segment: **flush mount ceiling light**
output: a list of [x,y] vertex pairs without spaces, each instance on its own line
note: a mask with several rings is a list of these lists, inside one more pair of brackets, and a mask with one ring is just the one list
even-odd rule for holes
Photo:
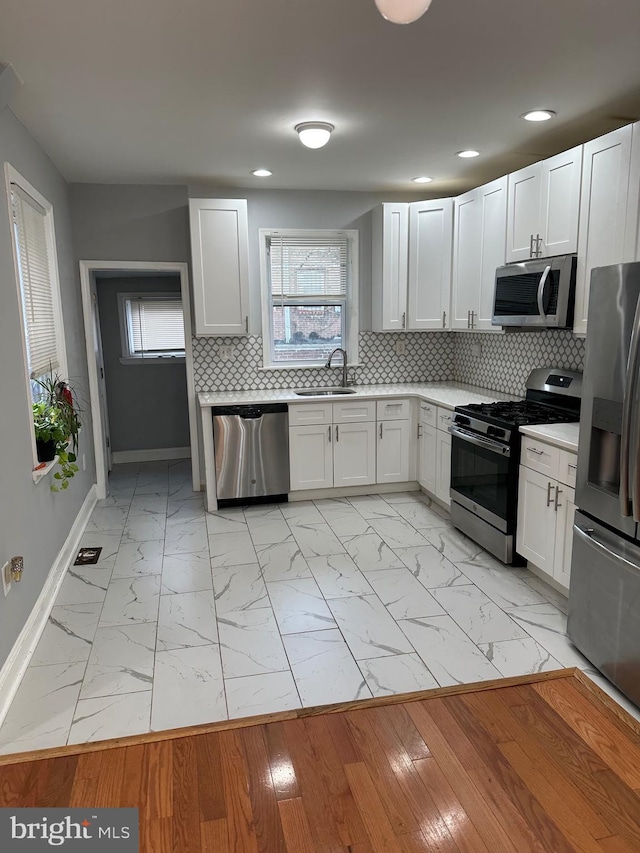
[[376,5],[382,16],[387,20],[393,23],[400,24],[409,24],[419,19],[427,10],[431,4],[431,0],[375,0]]
[[532,122],[541,122],[549,120],[556,116],[556,112],[549,110],[534,110],[526,113],[521,116],[524,120]]
[[324,122],[305,122],[295,126],[295,129],[299,136],[301,143],[307,147],[313,149],[317,149],[322,147],[327,144],[334,129],[334,125]]
[[251,170],[251,174],[257,177],[269,177],[273,174],[270,170],[262,168]]
[[480,152],[475,150],[462,150],[464,151],[457,152],[457,156],[465,159],[470,158],[474,158],[479,156]]
[[424,176],[421,176],[417,177],[411,178],[412,182],[420,184],[432,182],[434,178]]

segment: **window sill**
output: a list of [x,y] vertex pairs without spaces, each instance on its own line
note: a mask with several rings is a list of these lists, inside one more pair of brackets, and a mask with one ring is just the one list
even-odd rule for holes
[[124,357],[119,358],[120,364],[125,365],[158,364],[182,364],[186,363],[186,358],[183,356],[177,356],[175,357],[147,357],[143,358],[129,357],[130,358]]
[[[332,364],[331,368],[326,368],[326,362],[321,363],[307,364],[289,364],[265,365],[258,367],[258,371],[272,371],[295,370],[341,369],[343,368],[341,363]],[[348,369],[360,367],[359,363],[348,363]]]
[[37,484],[39,482],[48,474],[52,471],[52,469],[58,464],[59,458],[57,454],[52,461],[48,462],[41,468],[33,469],[32,474],[33,482]]

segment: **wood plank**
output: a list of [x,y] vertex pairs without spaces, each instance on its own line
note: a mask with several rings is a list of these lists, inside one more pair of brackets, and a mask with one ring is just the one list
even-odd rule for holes
[[[200,853],[200,811],[198,789],[196,742],[195,738],[185,738],[165,744],[171,750],[172,760],[172,805],[171,838],[174,850],[183,853]],[[163,804],[164,800],[162,787],[159,788],[159,805]]]
[[219,741],[218,735],[213,734],[205,734],[197,737],[195,743],[197,762],[198,794],[199,799],[200,821],[209,823],[226,817],[226,809]]
[[145,749],[146,760],[144,771],[146,775],[146,797],[147,819],[153,819],[173,816],[174,776],[174,770],[173,766],[175,741],[169,741],[165,742],[153,742],[147,745]]
[[244,750],[248,772],[248,791],[254,816],[253,825],[259,853],[286,853],[286,847],[281,825],[264,736],[264,728],[256,726],[236,733]]
[[98,778],[90,778],[75,780],[72,789],[67,805],[72,808],[81,807],[90,807],[96,802]]
[[408,755],[411,760],[418,760],[430,757],[430,752],[428,748],[404,706],[400,705],[389,705],[378,709],[377,715],[395,730]]
[[278,801],[278,808],[283,832],[288,853],[315,853],[316,848],[313,842],[302,799],[301,797]]
[[381,800],[376,787],[365,763],[360,763],[345,765],[345,772],[359,811],[361,815],[374,851],[385,851],[385,853],[402,853],[402,849],[396,837]]
[[245,853],[258,853],[257,841],[253,829],[253,815],[251,802],[248,792],[248,775],[245,758],[238,737],[238,733],[234,730],[221,732],[218,736],[223,777],[228,833],[228,843],[231,850]]
[[579,682],[575,685],[578,689],[582,689],[587,693],[596,698],[600,704],[607,708],[618,721],[621,722],[626,729],[630,728],[634,732],[636,736],[640,737],[640,721],[631,715],[597,684],[589,678],[587,674],[577,668],[573,675],[572,683]]
[[146,802],[147,780],[145,774],[146,769],[145,760],[147,749],[144,745],[140,744],[125,748],[125,757],[124,762],[126,770],[122,783],[119,803],[120,807],[139,807],[141,816],[145,813],[146,820]]
[[141,822],[140,831],[140,853],[177,853],[178,848],[173,847],[172,826],[174,820],[170,817],[161,817]]
[[300,794],[297,778],[286,739],[285,732],[282,723],[273,723],[265,726],[265,741],[268,754],[273,785],[277,800],[283,800],[299,798]]
[[603,852],[604,853],[638,853],[635,849],[629,846],[625,840],[619,836],[611,836],[599,840],[599,844]]
[[31,765],[27,764],[9,765],[0,771],[0,807],[19,807],[22,802],[22,796],[25,784],[30,773]]
[[116,750],[112,750],[104,757],[100,776],[98,776],[95,796],[97,800],[92,804],[98,807],[117,807],[120,801],[125,771],[125,759],[127,751],[124,747]]
[[228,827],[226,818],[220,818],[215,820],[203,821],[200,825],[200,841],[202,853],[231,853],[229,845],[228,832]]
[[329,715],[325,718],[327,727],[337,752],[344,764],[357,763],[363,759],[358,749],[350,729],[348,721],[345,715]]

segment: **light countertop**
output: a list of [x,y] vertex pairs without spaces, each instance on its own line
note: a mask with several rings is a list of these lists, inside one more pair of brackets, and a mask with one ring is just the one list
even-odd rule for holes
[[555,424],[524,426],[520,426],[520,432],[527,435],[561,448],[574,452],[578,452],[579,423],[559,423]]
[[270,403],[278,402],[289,403],[317,402],[322,399],[331,402],[364,399],[403,397],[414,397],[451,410],[460,405],[519,399],[513,396],[467,384],[456,382],[429,382],[427,383],[408,383],[353,386],[354,394],[325,397],[299,397],[291,389],[233,391],[226,391],[199,393],[198,397],[201,408],[216,406]]

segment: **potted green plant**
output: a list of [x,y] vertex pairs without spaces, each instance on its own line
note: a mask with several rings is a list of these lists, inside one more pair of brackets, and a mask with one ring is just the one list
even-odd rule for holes
[[80,427],[79,410],[73,389],[56,374],[51,376],[35,380],[40,392],[38,400],[33,403],[33,416],[37,450],[39,462],[49,462],[58,457],[59,470],[54,473],[55,482],[51,487],[53,491],[68,488],[68,482],[79,469],[76,463],[77,440]]

